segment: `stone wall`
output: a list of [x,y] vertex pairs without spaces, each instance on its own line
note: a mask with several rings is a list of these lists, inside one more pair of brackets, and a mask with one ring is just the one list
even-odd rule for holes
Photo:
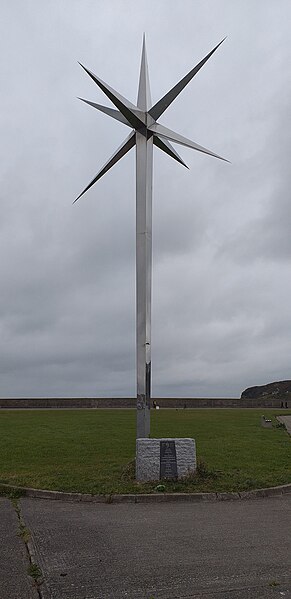
[[[4,399],[0,399],[0,409],[47,408],[68,408],[72,409],[87,408],[136,408],[136,398],[36,398],[30,399],[26,398]],[[187,408],[247,408],[278,408],[282,407],[282,400],[275,397],[261,398],[254,399],[210,398],[152,398],[152,404],[154,400],[160,408],[186,409]],[[291,399],[287,405],[291,409]]]

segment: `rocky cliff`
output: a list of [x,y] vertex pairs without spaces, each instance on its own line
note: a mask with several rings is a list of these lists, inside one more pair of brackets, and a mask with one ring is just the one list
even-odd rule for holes
[[265,385],[250,387],[243,391],[241,395],[241,399],[248,399],[269,398],[273,397],[278,399],[287,400],[289,395],[291,401],[291,380],[287,380],[285,381],[273,382]]

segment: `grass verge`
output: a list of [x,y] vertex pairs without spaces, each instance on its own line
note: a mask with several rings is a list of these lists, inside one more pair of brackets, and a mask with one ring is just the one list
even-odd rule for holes
[[[0,483],[55,490],[100,494],[156,492],[158,483],[137,483],[134,478],[135,434],[135,410],[55,410],[24,411],[0,410]],[[290,437],[284,429],[276,426],[275,415],[289,413],[282,410],[268,410],[267,414],[274,422],[273,429],[262,429],[260,422],[262,410],[224,409],[196,410],[152,410],[151,437],[193,437],[196,441],[199,466],[197,474],[182,481],[173,482],[163,481],[164,491],[179,492],[239,491],[291,483],[291,448]]]

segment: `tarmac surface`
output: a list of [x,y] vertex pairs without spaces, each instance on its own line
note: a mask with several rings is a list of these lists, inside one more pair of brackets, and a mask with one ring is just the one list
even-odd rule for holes
[[[23,498],[18,501],[23,526],[30,530],[31,538],[27,545],[19,536],[19,520],[13,504],[7,499],[0,498],[0,599],[226,599],[291,598],[291,492],[280,496],[248,500],[189,503],[119,504],[79,503],[31,498]],[[31,560],[42,569],[42,578],[36,586],[26,572]]]

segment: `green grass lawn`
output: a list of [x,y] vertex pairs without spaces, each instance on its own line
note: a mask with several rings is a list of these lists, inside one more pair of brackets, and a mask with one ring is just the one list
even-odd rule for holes
[[[76,410],[0,411],[0,483],[38,488],[98,494],[113,493],[152,492],[157,484],[151,483],[143,484],[135,482],[133,461],[135,456],[135,410]],[[275,415],[291,413],[283,410],[267,410],[268,417],[273,419],[274,426],[272,430],[262,428],[260,422],[262,410],[244,409],[188,409],[184,410],[160,410],[151,412],[151,437],[193,437],[196,441],[198,460],[203,461],[206,467],[200,467],[200,473],[190,480],[164,483],[167,491],[197,492],[202,491],[230,491],[251,489],[291,483],[291,448],[290,437],[284,429],[276,427]]]

